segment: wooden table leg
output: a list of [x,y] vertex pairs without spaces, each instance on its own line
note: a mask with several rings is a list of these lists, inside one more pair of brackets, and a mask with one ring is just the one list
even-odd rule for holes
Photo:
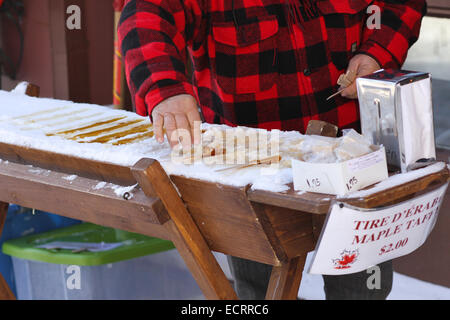
[[266,300],[293,300],[297,299],[298,292],[302,277],[302,273],[304,268],[305,263],[307,254],[305,253],[304,255],[294,258],[280,266],[275,266],[273,267],[266,295]]
[[[0,300],[15,300],[15,297],[4,278],[3,277],[0,272]],[[6,219],[8,209],[9,205],[8,203],[0,202],[0,235],[1,235]]]
[[165,206],[171,219],[167,221],[164,225],[172,235],[171,239],[207,299],[237,299],[237,296],[229,281],[212,253],[206,241],[191,216],[173,184],[158,161],[150,159],[143,159],[136,164],[132,170],[134,176],[146,195],[149,196],[158,196]]

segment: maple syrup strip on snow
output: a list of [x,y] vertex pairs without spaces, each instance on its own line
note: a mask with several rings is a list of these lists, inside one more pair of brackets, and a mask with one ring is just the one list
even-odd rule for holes
[[124,122],[122,122],[114,126],[93,131],[85,132],[87,133],[78,134],[67,139],[73,140],[77,140],[85,138],[99,136],[100,134],[109,132],[128,126],[141,122],[145,121],[141,119],[137,120],[135,120]]
[[[85,116],[81,117],[77,117],[67,118],[67,116],[69,116],[82,113],[89,110],[90,109],[81,109],[83,110],[78,110],[68,113],[60,114],[50,117],[35,119],[33,119],[25,121],[25,123],[30,124],[30,123],[37,124],[42,128],[47,128],[55,126],[62,124],[69,123],[73,121],[80,120],[87,118],[89,118]],[[27,131],[31,130],[33,130],[36,128],[34,127],[24,127],[21,129]],[[54,122],[54,121],[46,123],[44,122],[50,120],[55,120],[57,119],[63,119],[62,121]],[[94,116],[100,115],[103,113],[98,113]],[[92,117],[95,115],[93,114],[88,117]],[[43,122],[45,123],[40,123]]]
[[98,122],[87,124],[85,124],[80,127],[65,130],[59,131],[53,133],[49,133],[45,134],[48,136],[63,135],[69,135],[77,132],[80,131],[89,129],[106,124],[112,123],[123,119],[127,117],[125,116],[120,116],[122,117],[108,118],[110,119],[101,120]]
[[147,138],[152,138],[154,134],[154,132],[152,131],[150,131],[143,134],[141,134],[132,138],[130,138],[122,139],[112,143],[112,145],[122,145],[129,144],[143,140]]
[[64,119],[61,121],[51,123],[44,125],[47,127],[52,127],[60,125],[65,123],[69,123],[74,121],[90,119],[90,118],[94,118],[96,117],[104,114],[104,112],[99,112],[97,113],[91,114],[88,116],[84,116],[72,117]]
[[39,115],[44,114],[55,112],[60,110],[67,109],[67,107],[55,107],[57,108],[53,108],[40,111],[29,114],[24,115],[15,117],[13,117],[13,120],[24,119]]
[[75,110],[68,112],[60,114],[57,114],[55,115],[42,118],[32,119],[27,121],[27,122],[34,123],[44,122],[50,120],[54,120],[62,118],[69,116],[78,114],[83,113],[91,109],[81,109],[79,110]]
[[143,133],[151,130],[152,126],[148,124],[144,124],[124,131],[120,131],[118,132],[97,138],[94,140],[88,141],[88,143],[106,143],[112,140],[114,140],[125,137],[129,135],[139,133]]

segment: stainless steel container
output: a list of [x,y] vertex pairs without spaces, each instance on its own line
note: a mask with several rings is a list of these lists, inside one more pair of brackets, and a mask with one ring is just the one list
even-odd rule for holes
[[430,74],[418,72],[395,70],[381,70],[373,74],[357,79],[357,86],[360,110],[362,133],[374,144],[385,146],[388,166],[400,169],[403,173],[415,167],[417,163],[429,160],[435,160],[436,156],[433,120],[431,80]]

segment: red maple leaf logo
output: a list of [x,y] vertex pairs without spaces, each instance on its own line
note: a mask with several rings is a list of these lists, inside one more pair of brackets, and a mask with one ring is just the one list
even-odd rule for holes
[[335,264],[335,269],[347,269],[351,267],[350,265],[357,261],[357,258],[359,254],[358,250],[348,251],[350,250],[344,250],[341,254],[341,258],[339,259],[334,259],[333,262],[334,266]]

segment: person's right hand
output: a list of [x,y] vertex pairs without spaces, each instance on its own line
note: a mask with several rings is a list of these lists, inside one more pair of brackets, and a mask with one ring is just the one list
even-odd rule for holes
[[164,139],[164,130],[165,128],[167,138],[171,146],[174,147],[180,142],[185,150],[191,148],[192,143],[196,144],[200,143],[200,130],[201,118],[199,113],[196,99],[192,96],[187,94],[182,94],[167,99],[157,105],[152,112],[154,132],[156,138],[159,143],[163,143]]

